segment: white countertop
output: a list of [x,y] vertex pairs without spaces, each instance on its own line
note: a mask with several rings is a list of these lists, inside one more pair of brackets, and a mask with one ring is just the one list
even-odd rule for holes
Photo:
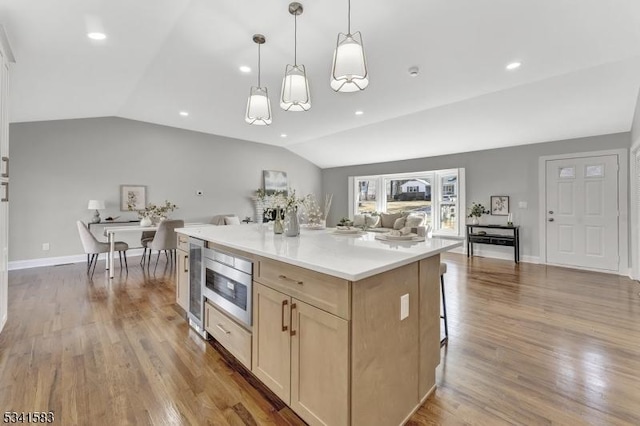
[[283,235],[277,235],[265,224],[244,225],[219,226],[209,225],[175,229],[176,232],[253,254],[287,263],[352,281],[357,281],[416,261],[461,246],[463,241],[437,238],[427,238],[425,242],[384,241],[376,240],[374,232],[361,235],[338,235],[333,233],[334,229],[318,230],[302,229],[299,237],[287,237]]

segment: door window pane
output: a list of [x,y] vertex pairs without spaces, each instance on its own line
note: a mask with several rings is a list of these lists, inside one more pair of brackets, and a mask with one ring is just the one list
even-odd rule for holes
[[604,175],[604,165],[600,164],[602,165],[587,165],[586,168],[585,176],[588,177],[603,177]]
[[457,176],[444,176],[441,180],[440,203],[440,229],[457,230],[458,208],[457,209],[458,193],[458,180]]
[[355,210],[356,214],[370,213],[376,211],[376,202],[377,198],[376,183],[377,179],[358,179],[356,182],[356,208]]
[[562,178],[575,178],[575,168],[573,167],[561,167],[559,170],[559,177]]
[[432,178],[425,176],[417,176],[413,177],[400,179],[385,179],[386,189],[386,213],[417,211],[422,211],[426,213],[428,225],[432,223]]

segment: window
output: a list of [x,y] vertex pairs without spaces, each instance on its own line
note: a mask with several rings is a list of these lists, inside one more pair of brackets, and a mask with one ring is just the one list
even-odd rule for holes
[[434,234],[462,236],[460,211],[464,211],[464,201],[461,191],[464,187],[464,169],[450,169],[446,170],[387,175],[363,176],[354,177],[350,179],[353,191],[350,195],[350,215],[377,212],[394,213],[398,212],[419,211],[425,212],[428,224],[432,226]]

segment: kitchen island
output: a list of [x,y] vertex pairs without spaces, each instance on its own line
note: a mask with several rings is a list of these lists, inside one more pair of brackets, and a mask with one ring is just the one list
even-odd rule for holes
[[206,241],[208,246],[253,261],[253,320],[251,330],[242,327],[214,305],[205,300],[205,329],[243,363],[259,379],[309,424],[344,425],[394,425],[404,423],[435,389],[435,369],[439,363],[440,319],[439,269],[440,253],[462,245],[461,241],[438,239],[401,242],[379,241],[372,232],[353,235],[336,234],[331,230],[303,230],[299,238],[276,235],[265,225],[239,225],[235,226],[208,226],[178,229],[179,239],[187,236]]

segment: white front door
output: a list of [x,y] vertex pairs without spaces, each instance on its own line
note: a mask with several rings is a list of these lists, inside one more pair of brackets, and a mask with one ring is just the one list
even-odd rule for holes
[[604,156],[580,157],[546,161],[546,263],[568,266],[618,271],[619,258],[618,247],[619,224],[618,189],[618,155],[608,155]]

